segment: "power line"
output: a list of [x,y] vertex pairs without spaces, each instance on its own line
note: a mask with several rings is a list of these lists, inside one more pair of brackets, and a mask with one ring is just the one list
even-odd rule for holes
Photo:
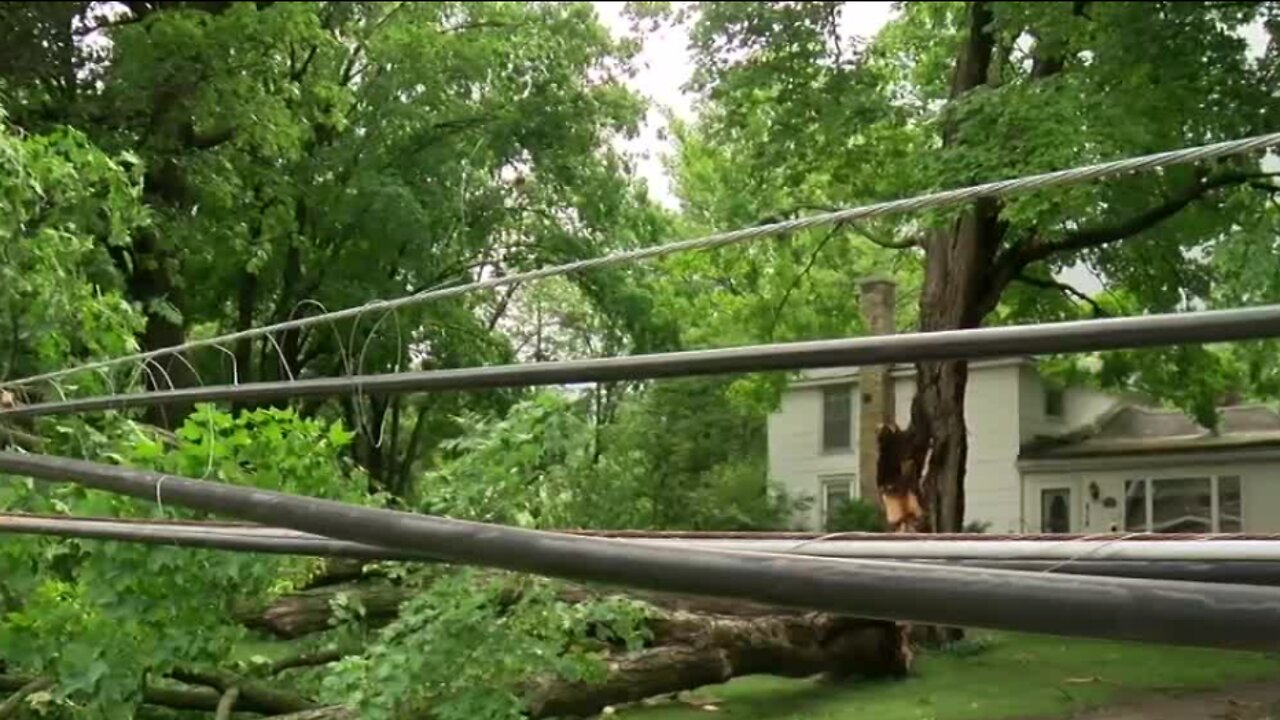
[[457,296],[477,290],[494,288],[583,271],[654,259],[681,252],[709,249],[810,228],[888,215],[958,205],[978,198],[997,197],[1160,167],[1194,163],[1264,149],[1280,143],[1280,132],[1259,136],[1176,150],[1019,178],[1000,181],[824,213],[682,241],[647,247],[495,278],[430,290],[396,299],[373,301],[362,306],[291,320],[173,346],[100,361],[1,383],[0,387],[18,387],[84,372],[101,370],[123,364],[140,362],[203,347],[218,346],[321,323],[361,317],[364,313],[390,311],[403,307]]
[[251,402],[277,399],[343,395],[355,391],[367,395],[470,390],[595,382],[632,381],[681,376],[905,363],[934,360],[965,359],[1084,352],[1187,343],[1217,342],[1280,336],[1280,304],[1251,308],[893,335],[762,345],[620,357],[415,372],[187,388],[56,401],[0,409],[0,417],[34,417],[43,415],[228,400]]
[[55,517],[8,514],[0,514],[0,534],[49,536],[67,538],[116,541],[187,548],[324,557],[336,557],[369,560],[431,560],[421,555],[338,540],[316,535],[279,528],[250,525],[158,521],[146,522],[119,519]]
[[[0,534],[45,536],[239,552],[346,558],[371,561],[388,560],[432,562],[436,559],[422,554],[350,542],[279,528],[240,524],[0,514]],[[1007,559],[1012,553],[1001,553],[1009,540],[968,540],[997,552],[968,553],[946,558],[912,556],[909,552],[893,558],[901,561],[1036,572],[1275,586],[1280,586],[1280,561],[1238,560],[1232,552],[1224,553],[1232,559],[1197,559],[1196,549],[1206,544],[1222,545],[1224,541],[1210,540],[1148,542],[1168,550],[1157,559],[1134,560],[1093,558],[1088,545],[1073,544],[1073,555],[1013,553],[1022,559]],[[845,540],[824,540],[807,542],[774,539],[776,553],[821,557],[878,557],[874,552],[861,555]],[[718,540],[668,538],[666,543],[684,547],[720,547],[731,550],[755,550],[759,540],[725,537]],[[1041,548],[1058,544],[1041,539]],[[1226,549],[1236,549],[1236,541],[1227,541]],[[838,551],[846,549],[855,550],[848,555]],[[1131,545],[1126,539],[1118,544]]]
[[365,507],[62,458],[0,453],[0,471],[56,482],[67,482],[147,500],[154,500],[354,542],[421,553],[453,563],[484,566],[574,580],[677,593],[722,597],[878,619],[1113,639],[1257,650],[1280,649],[1280,591],[1255,586],[1074,576],[869,560],[834,560],[703,549],[655,547],[632,542],[496,526]]
[[949,541],[915,540],[888,542],[877,540],[833,540],[806,542],[766,539],[684,539],[634,538],[633,542],[656,546],[719,549],[759,553],[786,553],[798,548],[805,554],[819,557],[888,560],[1056,561],[1073,562],[1078,560],[1159,562],[1164,561],[1213,562],[1247,561],[1280,563],[1280,540],[1223,540],[1151,541],[1147,540],[1100,542],[1065,541],[1061,542],[974,539]]

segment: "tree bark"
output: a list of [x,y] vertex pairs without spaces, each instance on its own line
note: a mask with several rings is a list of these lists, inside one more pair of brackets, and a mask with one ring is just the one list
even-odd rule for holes
[[609,660],[607,677],[599,684],[553,680],[537,684],[529,690],[529,710],[531,717],[591,716],[608,707],[727,681],[735,677],[763,673],[799,678],[827,672],[835,677],[905,675],[889,623],[824,615],[768,616],[750,618],[698,615],[676,611],[663,614],[651,622],[656,646]]
[[[960,361],[917,363],[917,392],[912,404],[910,425],[907,431],[912,471],[918,474],[922,517],[920,529],[938,532],[958,532],[963,528],[965,508],[963,485],[967,458],[964,401],[967,379],[967,363]],[[922,242],[925,253],[925,279],[920,301],[920,329],[925,332],[977,327],[991,309],[988,274],[1007,228],[1000,218],[1000,202],[990,199],[975,201],[950,228],[936,232]],[[969,5],[968,30],[957,57],[950,95],[952,101],[987,83],[996,42],[991,27],[994,18],[987,2],[974,2]],[[958,141],[958,124],[950,119],[943,127],[943,146],[954,146]]]

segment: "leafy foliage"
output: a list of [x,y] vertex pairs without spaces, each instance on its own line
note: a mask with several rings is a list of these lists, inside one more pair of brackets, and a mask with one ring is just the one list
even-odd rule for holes
[[[498,422],[474,416],[463,420],[464,434],[444,447],[449,456],[425,478],[421,508],[427,512],[468,519],[545,528],[589,527],[602,528],[643,527],[713,529],[767,527],[785,522],[789,506],[785,496],[772,497],[767,493],[760,458],[746,461],[734,457],[734,448],[707,448],[706,439],[718,436],[717,430],[694,430],[716,426],[702,397],[689,391],[700,388],[695,382],[672,385],[670,393],[653,393],[621,411],[625,416],[609,427],[593,427],[577,401],[557,393],[543,393],[516,405]],[[699,408],[699,417],[675,415],[679,408]],[[680,405],[665,401],[677,394],[684,396]]]
[[363,717],[379,720],[424,713],[441,720],[520,718],[525,708],[523,695],[542,681],[553,677],[574,681],[602,678],[605,668],[598,652],[610,644],[637,647],[642,639],[642,606],[621,599],[569,604],[557,598],[554,583],[525,577],[499,578],[481,576],[471,571],[457,571],[435,581],[426,592],[404,604],[396,621],[379,633],[362,656],[342,661],[324,683],[332,700],[357,706]]
[[[10,378],[55,369],[69,357],[85,354],[119,354],[131,348],[131,335],[138,326],[136,317],[121,294],[119,284],[104,247],[127,242],[131,232],[147,220],[140,203],[136,162],[113,158],[94,146],[81,132],[63,128],[41,135],[24,135],[5,124],[0,124],[0,337],[4,338],[0,364],[0,378]],[[102,378],[88,378],[90,384],[100,383]],[[0,104],[0,123],[6,118]]]
[[858,498],[854,498],[843,502],[830,513],[826,525],[826,530],[833,533],[844,532],[883,532],[885,528],[883,515],[879,508],[874,504]]
[[[850,38],[841,17],[857,7],[836,2],[636,3],[638,20],[687,24],[696,61],[697,118],[674,126],[680,213],[655,208],[614,143],[635,133],[645,105],[623,85],[636,44],[612,39],[587,3],[8,3],[0,15],[0,380],[483,277],[822,210],[1276,129],[1277,43],[1250,52],[1243,33],[1277,30],[1277,3],[993,3],[990,62],[973,91],[951,97],[974,3],[907,3],[876,38]],[[768,374],[528,392],[495,392],[413,399],[358,395],[329,402],[146,418],[173,433],[115,414],[35,423],[48,451],[256,487],[530,527],[777,528],[789,522],[797,501],[769,489],[763,423],[788,378]],[[196,354],[163,368],[177,385],[534,361],[861,334],[857,280],[886,274],[900,281],[900,326],[914,327],[938,307],[914,300],[929,282],[952,282],[925,248],[956,228],[953,211],[794,233],[788,237],[442,301]],[[1280,296],[1272,168],[1244,158],[1009,198],[994,214],[999,233],[977,275],[994,294],[973,322],[1006,323],[1273,302]],[[231,609],[248,597],[269,597],[309,578],[315,563],[45,538],[0,544],[0,657],[6,671],[55,677],[51,717],[124,717],[136,711],[143,686],[186,664],[233,665],[245,636]],[[515,717],[537,679],[598,677],[600,648],[637,641],[642,613],[625,603],[564,604],[551,582],[400,564],[393,580],[421,590],[389,628],[371,630],[357,601],[339,601],[340,625],[322,639],[362,645],[339,666],[279,682],[358,707],[363,716]],[[1054,374],[1142,392],[1191,410],[1207,424],[1223,399],[1272,398],[1280,388],[1273,342],[1218,348],[1173,348],[1054,360]],[[3,509],[123,517],[200,517],[100,493],[5,479],[0,494]],[[156,385],[139,367],[31,390],[34,398]],[[1089,268],[1107,287],[1085,301],[1055,282]],[[839,510],[833,529],[873,529],[879,515],[854,503]],[[1173,201],[1164,217],[1135,223]]]
[[[108,717],[126,715],[139,702],[140,679],[149,674],[161,676],[187,663],[225,664],[245,632],[233,618],[234,607],[246,596],[274,594],[304,580],[314,568],[311,562],[171,547],[50,538],[22,538],[0,544],[0,598],[0,646],[9,671],[49,675],[57,680],[56,696],[68,717]],[[352,437],[339,426],[300,417],[291,410],[258,410],[234,418],[206,406],[193,415],[174,437],[161,437],[130,424],[105,436],[97,454],[126,464],[170,473],[357,502],[367,501],[363,481],[353,480],[340,452]],[[163,504],[163,487],[158,490],[159,507],[84,488],[38,485],[29,480],[8,477],[0,487],[0,505],[11,511],[68,513],[104,517],[192,517],[196,515]]]

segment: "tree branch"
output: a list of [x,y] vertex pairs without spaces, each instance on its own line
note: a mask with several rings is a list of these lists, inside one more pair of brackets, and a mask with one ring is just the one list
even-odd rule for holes
[[20,712],[23,701],[32,695],[53,686],[52,678],[38,677],[27,682],[22,686],[0,705],[0,719],[15,717]]
[[9,444],[27,451],[38,452],[44,450],[45,442],[43,438],[15,428],[0,424],[0,446]]
[[781,298],[773,310],[772,317],[767,335],[768,338],[772,338],[780,321],[781,315],[793,293],[815,264],[818,257],[828,244],[837,234],[840,228],[838,226],[832,228],[827,234],[817,245],[811,253],[805,265],[801,270],[792,280]]
[[1069,296],[1074,297],[1088,304],[1092,307],[1095,317],[1108,317],[1109,313],[1095,300],[1087,294],[1072,286],[1055,280],[1039,278],[1022,273],[1013,278],[1014,280],[1034,287],[1057,290]]
[[[854,221],[844,221],[836,223],[833,227],[849,227],[871,243],[884,248],[897,250],[908,249],[920,246],[920,240],[913,239],[894,240],[878,236],[861,224]],[[776,213],[761,219],[756,225],[768,225],[794,218],[802,211],[816,211],[826,213],[837,212],[840,208],[828,205],[801,203],[793,206],[788,210]]]
[[354,710],[340,706],[330,706],[293,714],[273,716],[264,720],[357,720],[358,716]]
[[258,683],[246,682],[234,674],[225,671],[194,668],[178,668],[170,673],[170,677],[184,683],[209,687],[224,695],[233,688],[239,688],[239,699],[244,699],[245,709],[256,708],[256,712],[280,714],[312,709],[318,705],[294,693],[274,689]]
[[292,669],[321,666],[339,661],[351,653],[341,650],[332,650],[307,653],[280,659],[271,665],[269,672],[273,676]]
[[444,29],[446,33],[456,33],[482,29],[503,29],[513,27],[513,23],[501,21],[475,21],[461,24]]
[[[149,685],[143,686],[141,700],[144,704],[175,709],[215,712],[222,697],[222,692],[204,688],[185,688]],[[242,695],[237,704],[241,711],[272,715],[276,715],[302,711],[299,709],[286,709],[275,703],[257,704],[250,695]],[[0,675],[0,692],[16,692],[32,683],[36,678],[24,676]],[[309,703],[305,709],[313,709],[318,707]]]
[[997,277],[1007,281],[1015,278],[1029,265],[1057,254],[1096,248],[1124,240],[1151,229],[1177,214],[1194,202],[1216,190],[1273,175],[1269,173],[1229,173],[1197,181],[1187,188],[1159,204],[1123,221],[1111,225],[1081,229],[1050,242],[1034,241],[1017,244],[1005,251],[996,262]]
[[223,693],[216,708],[214,720],[230,720],[233,711],[240,694],[240,687],[233,686]]
[[356,63],[364,53],[370,39],[395,15],[409,3],[401,1],[376,22],[365,36],[361,38],[351,52],[340,73],[340,85],[345,86],[355,77]]

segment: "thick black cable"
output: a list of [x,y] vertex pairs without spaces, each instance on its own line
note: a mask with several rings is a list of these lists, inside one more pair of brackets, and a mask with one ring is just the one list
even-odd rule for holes
[[1229,341],[1280,336],[1280,304],[1252,308],[855,338],[593,359],[418,372],[189,388],[58,401],[0,409],[0,417],[20,417],[226,400],[245,402],[350,394],[396,394],[598,382],[631,381],[680,376],[906,363],[932,360],[969,359],[1109,350],[1177,344]]
[[[0,534],[19,535],[36,535],[229,551],[356,559],[373,561],[388,560],[433,562],[434,558],[423,554],[331,539],[313,534],[272,527],[161,521],[149,521],[0,514]],[[1001,560],[963,559],[929,560],[905,558],[906,562],[1077,575],[1090,575],[1272,586],[1280,586],[1280,562],[1256,561],[1215,561],[1211,562],[1168,560],[1153,561],[1043,560]],[[798,543],[793,554],[806,555],[812,552],[813,543]]]
[[332,539],[327,537],[280,528],[259,526],[156,522],[140,522],[133,520],[70,518],[0,514],[0,535],[37,535],[76,539],[114,541],[185,548],[369,560],[432,560],[420,554]]
[[881,619],[1089,637],[1256,650],[1280,650],[1280,590],[1250,586],[1074,576],[879,561],[833,560],[642,545],[625,541],[511,528],[375,509],[62,458],[0,453],[0,471],[56,482],[66,482],[355,542],[423,553],[452,562],[659,591],[734,598],[770,604]]

